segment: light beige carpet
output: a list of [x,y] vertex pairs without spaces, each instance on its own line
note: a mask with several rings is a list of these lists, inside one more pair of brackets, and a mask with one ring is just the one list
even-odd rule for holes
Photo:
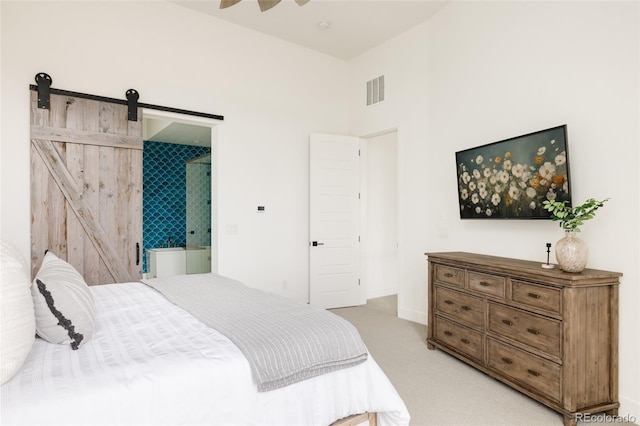
[[[525,426],[544,425],[563,426],[562,416],[554,411],[463,363],[439,350],[428,350],[425,341],[427,333],[426,326],[397,318],[396,308],[397,300],[395,295],[369,300],[366,306],[336,309],[331,311],[353,323],[359,331],[372,356],[389,378],[404,401],[411,415],[411,426],[450,425]],[[607,424],[593,421],[587,424]]]

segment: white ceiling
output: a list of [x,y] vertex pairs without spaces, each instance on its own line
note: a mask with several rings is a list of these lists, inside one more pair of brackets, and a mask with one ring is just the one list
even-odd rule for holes
[[[219,9],[220,0],[172,0],[176,4],[300,45],[342,59],[349,60],[383,43],[387,40],[427,20],[451,0],[442,1],[430,0],[311,0],[303,6],[298,6],[294,0],[283,0],[273,8],[261,13],[256,0],[245,0],[225,9]],[[330,24],[327,29],[320,28],[321,21]]]
[[143,139],[147,141],[161,142],[211,147],[211,128],[207,127],[173,121],[172,119],[162,119],[143,117]]

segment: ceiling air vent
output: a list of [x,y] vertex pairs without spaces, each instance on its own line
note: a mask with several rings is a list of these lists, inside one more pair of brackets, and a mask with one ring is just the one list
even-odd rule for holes
[[385,97],[384,94],[384,76],[380,76],[371,80],[367,81],[367,106],[383,101]]

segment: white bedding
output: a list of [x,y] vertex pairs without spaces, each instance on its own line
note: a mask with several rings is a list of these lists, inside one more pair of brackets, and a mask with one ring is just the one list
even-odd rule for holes
[[409,415],[404,404],[391,384],[372,358],[360,365],[326,374],[269,392],[258,392],[247,361],[237,347],[221,334],[206,326],[150,288],[139,282],[91,287],[96,307],[96,323],[93,338],[78,350],[72,351],[68,345],[56,345],[37,339],[24,365],[13,379],[1,387],[0,423],[7,426],[20,424],[41,425],[196,425],[272,425],[276,426],[328,425],[336,420],[357,413],[378,411],[379,425],[409,425]]

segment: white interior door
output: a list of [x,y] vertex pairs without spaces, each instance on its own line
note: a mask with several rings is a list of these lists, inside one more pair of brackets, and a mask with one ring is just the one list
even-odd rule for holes
[[310,262],[310,304],[325,308],[330,308],[359,305],[364,303],[360,286],[359,261],[360,252],[359,241],[360,224],[359,181],[360,166],[359,157],[360,138],[339,135],[311,134],[310,139],[310,244],[309,248]]

